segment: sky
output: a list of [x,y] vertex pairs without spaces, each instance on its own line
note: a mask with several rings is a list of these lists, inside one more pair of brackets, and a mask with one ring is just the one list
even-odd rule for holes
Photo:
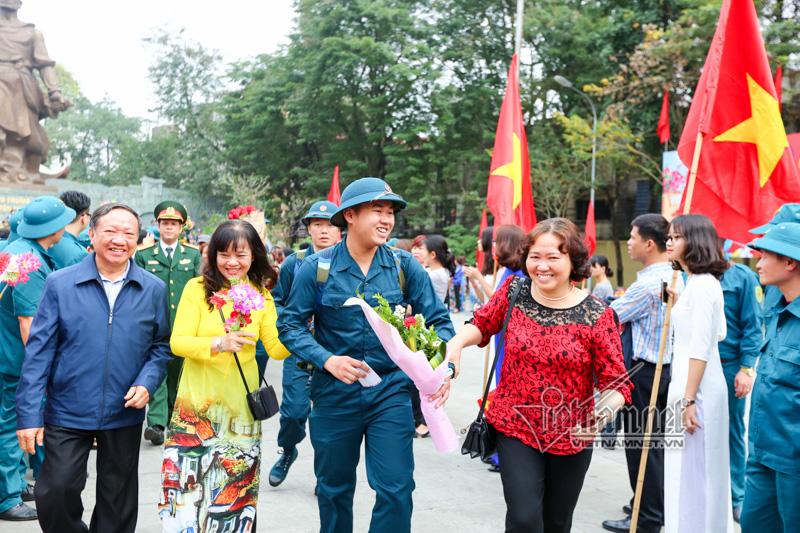
[[93,102],[107,97],[118,104],[126,115],[155,119],[149,111],[156,104],[146,72],[153,57],[142,40],[161,28],[174,33],[184,27],[186,39],[218,51],[226,62],[252,57],[258,54],[273,52],[286,42],[293,25],[294,13],[291,0],[139,0],[134,2],[122,0],[83,0],[72,2],[61,0],[24,0],[18,16],[21,20],[35,24],[43,33],[50,57],[73,74],[84,94]]

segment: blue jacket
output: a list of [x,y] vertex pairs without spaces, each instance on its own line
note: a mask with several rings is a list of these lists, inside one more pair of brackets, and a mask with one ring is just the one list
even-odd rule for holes
[[727,335],[724,340],[719,343],[719,353],[723,362],[739,361],[740,366],[753,368],[758,357],[763,337],[762,333],[763,319],[761,306],[763,298],[763,293],[757,275],[746,266],[736,263],[725,272],[721,281],[724,298],[724,311],[726,316],[727,330]]
[[757,375],[752,394],[749,421],[749,434],[748,461],[756,461],[779,472],[792,476],[800,476],[800,442],[797,438],[800,428],[800,420],[797,415],[800,411],[800,341],[800,297],[789,304],[778,289],[770,288],[765,298],[764,315],[766,332],[757,369]]
[[[144,409],[124,408],[124,396],[132,385],[145,386],[152,397],[165,375],[167,362],[170,357],[166,286],[161,280],[130,262],[129,270],[111,313],[93,253],[76,265],[57,271],[48,277],[38,310],[33,321],[17,393],[17,429],[42,427],[44,423],[75,429],[98,430],[126,427],[141,423],[145,415]],[[46,394],[47,400],[42,414],[42,400]]]
[[[342,305],[349,298],[362,293],[372,305],[378,305],[373,296],[380,293],[393,307],[411,305],[414,312],[424,315],[427,325],[434,326],[441,339],[446,341],[454,336],[454,329],[447,310],[435,293],[429,276],[418,262],[407,252],[398,252],[406,280],[406,291],[401,291],[395,258],[388,246],[379,246],[366,277],[348,252],[345,239],[330,249],[331,259],[329,275],[323,287],[318,287],[317,278],[318,253],[305,259],[296,274],[290,293],[278,318],[278,327],[281,341],[288,350],[321,369],[331,355],[346,355],[366,362],[380,376],[398,369],[387,355],[359,307]],[[314,335],[309,331],[307,323],[314,317]]]

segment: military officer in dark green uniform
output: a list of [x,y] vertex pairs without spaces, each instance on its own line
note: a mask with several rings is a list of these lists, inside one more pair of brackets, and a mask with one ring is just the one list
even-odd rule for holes
[[[180,298],[186,282],[200,274],[201,255],[198,248],[178,241],[188,216],[184,206],[174,201],[164,201],[156,206],[154,212],[160,237],[154,244],[138,249],[135,258],[136,264],[164,281],[168,288],[168,306],[170,323],[172,327]],[[182,362],[181,358],[173,357],[168,364],[167,377],[150,400],[144,437],[155,445],[161,445],[164,440],[164,430],[168,423],[175,400]]]

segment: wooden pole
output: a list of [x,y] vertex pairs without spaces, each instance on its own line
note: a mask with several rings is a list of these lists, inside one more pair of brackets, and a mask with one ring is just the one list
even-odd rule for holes
[[[492,340],[491,339],[486,347],[484,357],[483,375],[483,379],[481,387],[481,395],[483,394],[484,390],[488,377],[489,355],[490,353]],[[492,284],[493,290],[496,286],[498,268],[498,264],[496,258],[494,258],[494,264],[493,271]],[[489,298],[487,294],[487,300],[487,304]]]
[[[654,375],[647,415],[645,430],[643,437],[642,450],[637,478],[629,532],[636,533],[644,480],[646,471],[646,465],[649,452],[649,448],[652,438],[652,430],[654,413],[663,366],[663,360],[674,300],[670,295],[668,302],[661,334],[658,358]],[[689,214],[703,140],[702,133],[698,131],[686,193],[686,198],[684,205],[683,214]],[[674,290],[677,280],[678,272],[674,271],[669,289]]]

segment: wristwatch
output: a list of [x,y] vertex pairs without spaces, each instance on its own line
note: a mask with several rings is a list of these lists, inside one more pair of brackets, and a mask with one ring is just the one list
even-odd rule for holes
[[682,408],[686,408],[696,403],[696,399],[691,399],[683,398],[680,403]]
[[755,373],[753,368],[751,367],[740,367],[740,371],[745,373],[746,375],[750,377],[754,377]]
[[218,353],[222,351],[222,337],[217,337],[213,342],[213,346]]

